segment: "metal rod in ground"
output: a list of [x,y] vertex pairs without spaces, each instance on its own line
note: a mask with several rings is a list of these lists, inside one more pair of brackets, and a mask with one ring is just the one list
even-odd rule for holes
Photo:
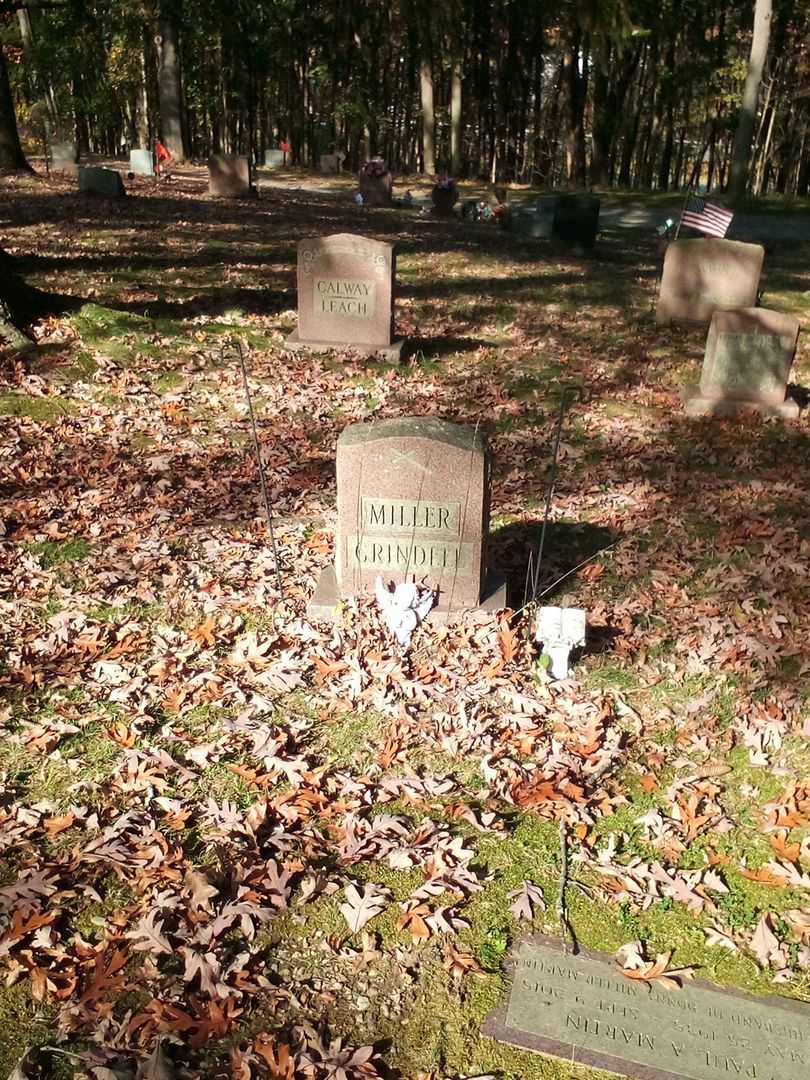
[[547,486],[544,514],[539,545],[536,557],[531,551],[524,590],[523,606],[536,598],[550,512],[555,486],[560,442],[564,418],[567,410],[575,399],[583,400],[582,388],[577,386],[562,387],[559,411],[554,439],[550,474]]
[[231,344],[236,350],[239,357],[252,431],[262,494],[266,512],[268,527],[275,564],[278,591],[281,598],[283,592],[279,558],[274,531],[272,509],[266,480],[264,467],[249,385],[247,369],[242,342],[237,340]]

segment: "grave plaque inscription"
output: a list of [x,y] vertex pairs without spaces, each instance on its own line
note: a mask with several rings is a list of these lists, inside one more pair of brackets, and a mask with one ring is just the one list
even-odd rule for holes
[[610,958],[584,950],[575,956],[563,951],[561,942],[538,935],[521,942],[514,957],[514,977],[508,1005],[487,1016],[482,1031],[500,1041],[641,1080],[719,1080],[733,1075],[751,1080],[805,1080],[810,1070],[810,1009],[780,997],[764,998],[716,988],[702,981],[686,982],[679,992],[644,987],[623,976]]
[[432,417],[411,417],[348,426],[339,437],[337,451],[338,517],[335,564],[324,571],[309,613],[316,618],[332,618],[339,598],[373,593],[377,575],[397,583],[411,579],[437,591],[438,601],[431,618],[446,619],[453,612],[480,607],[495,610],[506,605],[503,582],[487,572],[486,544],[488,531],[490,470],[488,449],[482,436],[476,431]]

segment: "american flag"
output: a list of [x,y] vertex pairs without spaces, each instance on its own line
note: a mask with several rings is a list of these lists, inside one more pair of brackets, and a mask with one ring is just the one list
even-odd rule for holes
[[707,235],[721,238],[725,237],[734,215],[732,211],[691,195],[681,217],[681,224],[695,229]]

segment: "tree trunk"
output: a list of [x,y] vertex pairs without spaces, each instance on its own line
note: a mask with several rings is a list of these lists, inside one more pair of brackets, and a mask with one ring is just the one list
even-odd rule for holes
[[758,98],[770,36],[772,13],[772,0],[756,0],[752,41],[748,69],[732,154],[730,192],[733,201],[738,201],[744,196],[748,183],[750,154],[756,116]]
[[158,47],[158,82],[160,115],[162,140],[176,162],[184,160],[185,154],[182,119],[182,91],[178,51],[178,29],[177,10],[171,0],[161,0],[158,22],[158,29],[160,41]]
[[13,100],[5,57],[0,43],[0,173],[25,172],[32,171],[24,156],[19,137]]
[[451,128],[450,132],[451,146],[451,174],[455,177],[459,176],[461,169],[462,104],[462,74],[460,57],[453,60],[451,75],[451,95],[450,110]]
[[[565,149],[566,159],[566,177],[569,183],[575,186],[584,186],[586,181],[586,167],[584,121],[584,114],[587,91],[587,60],[585,56],[587,45],[582,43],[585,39],[578,26],[572,33],[570,42],[566,46],[563,56],[564,77],[567,90],[567,116]],[[582,72],[578,69],[582,63]]]
[[423,54],[420,63],[420,83],[422,119],[423,172],[431,175],[435,174],[435,124],[432,63],[429,56]]

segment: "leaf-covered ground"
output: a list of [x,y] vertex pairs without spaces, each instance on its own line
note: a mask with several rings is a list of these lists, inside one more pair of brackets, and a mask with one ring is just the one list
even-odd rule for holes
[[[703,332],[655,327],[651,315],[659,257],[651,229],[606,231],[592,260],[515,242],[492,227],[439,222],[411,210],[358,211],[344,182],[275,176],[258,201],[209,201],[200,169],[159,188],[140,180],[122,205],[77,196],[68,181],[5,180],[0,191],[2,238],[32,283],[54,294],[53,313],[38,324],[39,358],[1,368],[2,548],[0,706],[0,1027],[0,1076],[7,1075],[27,1048],[47,1046],[22,1075],[127,1077],[139,1061],[145,1075],[253,1078],[499,1075],[578,1079],[596,1074],[500,1046],[478,1034],[482,1016],[505,996],[503,962],[512,941],[532,927],[559,934],[560,820],[571,860],[566,905],[580,943],[610,952],[633,939],[714,981],[806,999],[810,994],[810,709],[808,422],[689,421],[678,407],[678,386],[699,376]],[[591,640],[571,682],[549,682],[523,614],[471,617],[446,629],[422,628],[405,655],[388,638],[371,603],[349,604],[336,628],[307,623],[304,608],[332,551],[335,517],[334,447],[348,422],[427,412],[487,429],[495,458],[491,562],[508,574],[513,612],[520,608],[529,549],[538,541],[559,391],[571,382],[588,390],[566,421],[543,576],[548,598],[588,608]],[[302,358],[281,348],[295,324],[295,244],[302,235],[359,231],[399,242],[397,328],[412,341],[411,359],[398,370],[340,355]],[[235,334],[249,343],[252,386],[275,510],[284,594],[278,596],[238,368],[220,346]],[[808,317],[810,243],[775,243],[766,260],[765,304]],[[793,379],[810,383],[803,346]]]

